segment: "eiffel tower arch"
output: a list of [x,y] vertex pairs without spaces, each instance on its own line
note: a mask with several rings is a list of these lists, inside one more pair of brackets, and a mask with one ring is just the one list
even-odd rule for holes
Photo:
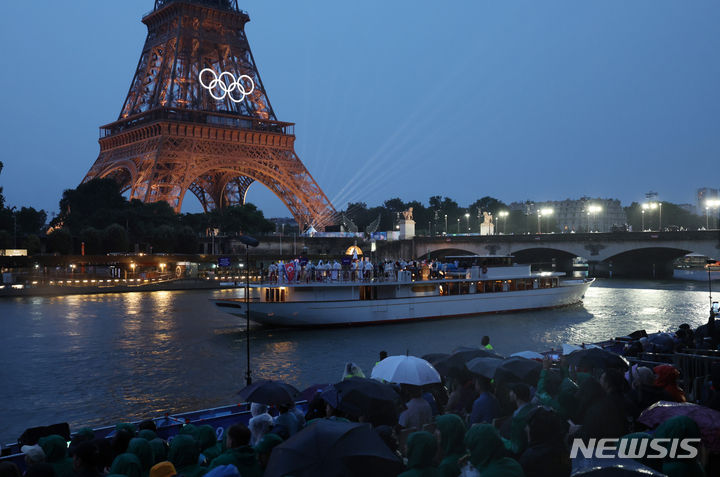
[[262,183],[282,200],[302,228],[310,226],[320,229],[335,222],[336,213],[332,205],[294,151],[294,124],[277,120],[262,82],[244,30],[250,16],[238,8],[237,0],[156,0],[154,9],[142,19],[148,29],[148,35],[129,90],[118,119],[100,128],[100,154],[83,181],[107,177],[114,178],[131,197],[146,202],[167,201],[178,213],[188,190],[198,198],[205,211],[244,203],[248,188],[254,181]]

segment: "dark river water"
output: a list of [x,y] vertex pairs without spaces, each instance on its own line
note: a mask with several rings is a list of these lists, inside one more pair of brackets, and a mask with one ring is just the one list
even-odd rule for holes
[[[0,443],[13,442],[26,428],[68,421],[72,428],[110,424],[117,422],[234,403],[237,391],[244,386],[245,360],[244,321],[216,309],[208,299],[236,295],[236,290],[212,291],[156,292],[0,300]],[[709,304],[706,282],[598,280],[589,290],[583,304],[556,310],[491,315],[416,323],[341,329],[304,330],[253,328],[251,344],[253,377],[283,380],[302,388],[312,384],[339,381],[345,361],[356,361],[368,375],[381,349],[393,354],[447,352],[460,345],[479,345],[482,335],[489,335],[496,350],[504,355],[523,350],[545,350],[566,343],[594,342],[642,329],[649,331],[672,330],[685,321],[694,327],[706,321]]]

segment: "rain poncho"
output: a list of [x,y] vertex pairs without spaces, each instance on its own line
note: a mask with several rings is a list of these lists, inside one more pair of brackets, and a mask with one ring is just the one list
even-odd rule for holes
[[152,449],[153,454],[153,458],[154,464],[156,464],[167,460],[168,449],[167,445],[164,440],[159,438],[155,438],[149,442]]
[[152,448],[147,440],[138,437],[131,440],[128,446],[127,452],[136,455],[141,463],[142,477],[147,477],[150,469],[154,464],[154,458]]
[[410,434],[407,441],[407,464],[408,470],[397,477],[438,477],[441,475],[437,469],[432,466],[434,457],[437,451],[437,443],[435,437],[428,432],[422,431]]
[[492,425],[486,424],[473,425],[465,436],[464,442],[467,449],[470,453],[470,461],[473,467],[479,472],[482,477],[523,477],[524,473],[519,463],[511,458],[503,457],[505,451],[501,438],[497,431]]
[[115,474],[124,475],[128,477],[141,477],[142,471],[140,460],[134,454],[128,453],[123,453],[116,457],[113,462],[110,470],[110,474]]
[[680,374],[676,368],[670,365],[659,365],[654,368],[654,372],[656,375],[655,386],[662,388],[675,402],[686,402],[686,398],[683,391],[677,384],[677,379]]
[[157,438],[157,436],[155,432],[149,429],[144,429],[138,432],[138,437],[144,439],[148,441],[152,441],[153,439]]
[[116,431],[124,430],[128,432],[134,437],[136,436],[136,429],[134,425],[130,423],[120,423],[116,425]]
[[234,448],[228,449],[210,463],[210,469],[223,465],[231,464],[235,466],[243,477],[261,477],[263,472],[260,466],[255,452],[253,448],[249,446],[242,446]]
[[[667,420],[656,429],[654,436],[656,438],[669,438],[673,439],[692,438],[700,438],[700,431],[696,422],[690,418],[685,416],[676,416]],[[697,459],[679,458],[672,459],[668,456],[663,462],[661,471],[669,477],[704,477],[705,474]],[[669,442],[666,447],[670,446]]]
[[465,454],[464,438],[466,430],[464,423],[460,417],[454,414],[448,414],[436,417],[436,426],[440,433],[440,446],[443,452],[443,458],[438,467],[438,471],[442,477],[457,477],[460,473],[459,459]]
[[204,461],[208,464],[221,453],[221,449],[217,441],[217,437],[215,429],[209,425],[200,425],[195,431],[194,436],[199,446],[199,450],[204,457]]
[[63,437],[58,435],[50,435],[39,439],[38,443],[45,454],[47,463],[52,465],[56,477],[71,477],[75,475],[73,461],[67,455],[67,443]]
[[182,474],[185,477],[199,477],[203,475],[207,472],[206,468],[202,467],[198,464],[200,455],[198,444],[192,436],[183,434],[179,434],[172,439],[168,455],[168,459],[174,466],[178,474]]

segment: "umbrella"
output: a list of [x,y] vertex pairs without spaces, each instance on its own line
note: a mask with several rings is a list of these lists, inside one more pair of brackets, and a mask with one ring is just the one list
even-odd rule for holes
[[545,357],[541,354],[533,351],[522,351],[511,354],[510,356],[513,357],[519,356],[528,359],[537,359],[541,360]]
[[536,385],[539,378],[542,367],[542,363],[537,361],[519,357],[511,357],[504,360],[497,368],[495,372],[494,379],[498,382],[512,383],[513,382],[522,382],[531,385]]
[[433,363],[433,365],[438,372],[443,376],[456,376],[467,371],[466,363],[474,358],[483,357],[493,357],[501,359],[501,357],[489,350],[470,348],[458,348],[450,355],[445,358]]
[[398,475],[403,469],[402,461],[387,446],[369,425],[319,419],[273,449],[264,477],[280,477],[288,475],[298,477],[371,475],[377,477]]
[[583,349],[581,346],[566,343],[562,344],[562,355],[568,355],[572,353],[574,351]]
[[394,413],[400,398],[393,386],[373,379],[361,378],[350,378],[335,384],[322,392],[321,397],[333,407],[343,412],[356,416],[368,416],[382,414],[390,410]]
[[449,354],[445,353],[432,353],[421,356],[421,358],[427,361],[433,365],[433,366],[439,361],[449,356]]
[[470,360],[466,365],[469,371],[475,374],[490,378],[494,378],[496,370],[503,362],[502,360],[491,357],[481,357]]
[[619,368],[625,370],[629,369],[629,363],[625,358],[615,353],[610,352],[601,348],[592,348],[573,351],[567,358],[566,364],[582,368]]
[[720,435],[717,430],[720,429],[720,412],[707,407],[691,403],[681,403],[665,401],[659,401],[646,409],[641,413],[638,419],[640,422],[650,427],[654,427],[675,416],[686,416],[695,421],[700,429],[702,440],[706,447],[715,452],[720,452]]
[[331,385],[327,384],[314,384],[305,389],[300,393],[299,400],[302,400],[310,402],[315,396],[318,393],[327,389]]
[[243,400],[247,402],[253,402],[270,405],[286,405],[294,403],[300,393],[295,387],[281,382],[265,380],[263,381],[258,381],[244,388],[238,393]]
[[632,477],[636,476],[651,477],[663,477],[665,475],[650,468],[632,459],[621,458],[602,459],[595,458],[587,459],[577,459],[573,460],[573,468],[572,477]]
[[390,356],[377,363],[371,372],[371,378],[393,383],[421,386],[429,384],[442,382],[440,376],[433,366],[425,360],[417,357],[401,355],[402,356]]

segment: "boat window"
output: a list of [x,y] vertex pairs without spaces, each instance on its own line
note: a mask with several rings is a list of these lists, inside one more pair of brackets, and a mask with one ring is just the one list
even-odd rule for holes
[[434,292],[435,288],[435,285],[415,285],[411,287],[412,292],[417,293],[423,293]]
[[459,285],[459,294],[469,294],[470,292],[470,283],[468,282],[460,282]]
[[377,300],[377,286],[360,286],[359,293],[359,300]]
[[286,294],[284,288],[265,288],[265,302],[284,302]]

